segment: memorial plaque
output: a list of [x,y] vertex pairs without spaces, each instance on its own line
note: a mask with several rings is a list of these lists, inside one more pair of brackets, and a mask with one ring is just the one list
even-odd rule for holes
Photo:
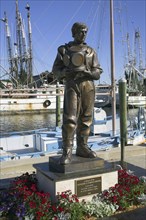
[[75,183],[75,192],[78,197],[86,196],[98,193],[102,192],[101,191],[101,177],[95,177],[91,178],[79,180],[76,180]]

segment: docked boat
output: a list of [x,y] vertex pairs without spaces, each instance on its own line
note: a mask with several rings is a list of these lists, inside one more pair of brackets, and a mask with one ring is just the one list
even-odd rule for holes
[[[55,127],[51,128],[45,128],[33,130],[17,132],[5,132],[1,133],[0,138],[1,147],[0,148],[0,161],[15,160],[30,158],[39,157],[49,154],[49,155],[54,154],[58,154],[62,153],[62,131],[60,127]],[[118,147],[120,143],[119,142],[119,118],[117,118],[117,124],[118,126],[117,131],[117,135],[114,137],[112,137],[112,128],[111,123],[112,125],[112,119],[107,117],[106,113],[103,109],[99,108],[94,108],[93,123],[91,127],[91,134],[88,141],[89,146],[93,149],[97,151],[102,151],[108,150],[112,147]],[[73,151],[76,150],[76,136],[74,139],[74,144]]]
[[108,84],[98,84],[100,85],[96,86],[96,91],[95,102],[94,106],[98,108],[103,107],[110,106],[111,104],[111,86]]
[[[141,38],[140,31],[136,29],[134,37],[134,53],[132,54],[130,49],[129,40],[129,34],[127,34],[127,49],[128,47],[127,56],[128,58],[124,67],[124,74],[123,79],[124,77],[127,83],[127,106],[130,107],[145,107],[146,109],[146,68],[143,67],[142,62],[142,57]],[[107,84],[101,84],[96,90],[97,96],[96,94],[95,106],[98,108],[101,102],[102,106],[102,107],[107,106],[111,106],[112,102],[111,91],[111,85]],[[116,84],[115,87],[115,92],[116,102],[117,108],[119,105],[119,97],[118,84]]]
[[59,90],[55,85],[51,85],[45,88],[40,88],[34,89],[36,88],[28,89],[1,89],[0,92],[0,109],[1,115],[4,114],[4,115],[9,114],[32,113],[37,112],[39,113],[42,112],[49,112],[51,113],[56,111],[56,108],[57,98],[59,98],[60,109],[63,109],[63,99],[64,87],[60,85]]
[[27,23],[28,29],[27,31],[28,39],[26,39],[25,26],[18,7],[18,0],[16,0],[16,38],[15,43],[12,42],[8,20],[6,12],[4,14],[4,18],[0,20],[4,23],[5,27],[6,38],[8,58],[9,69],[8,71],[0,65],[0,69],[3,74],[0,80],[0,114],[14,114],[39,112],[43,111],[52,112],[56,112],[56,105],[63,109],[63,97],[64,89],[63,85],[56,85],[53,78],[52,74],[47,71],[37,76],[33,74],[33,62],[32,39],[32,34],[30,14],[30,7],[28,4],[26,5],[27,15]]
[[[48,127],[50,128],[44,128],[33,130],[17,132],[5,132],[1,133],[0,138],[1,147],[0,148],[0,161],[3,162],[9,160],[17,160],[29,158],[41,157],[46,155],[57,154],[62,154],[62,131],[60,127],[52,127],[54,128]],[[120,121],[118,115],[116,118],[116,123],[117,127],[115,135],[113,137],[112,130],[112,117],[107,115],[105,111],[101,108],[94,108],[93,118],[93,122],[91,126],[91,133],[89,137],[88,142],[89,147],[96,151],[106,151],[116,147],[120,147]],[[146,139],[145,138],[145,124],[146,120],[145,113],[143,108],[141,108],[138,113],[137,117],[135,119],[131,118],[132,122],[128,120],[127,129],[127,144],[132,145],[136,145],[141,143],[145,143]],[[74,139],[73,153],[76,149],[76,136]],[[132,124],[133,120],[135,120],[136,125]]]

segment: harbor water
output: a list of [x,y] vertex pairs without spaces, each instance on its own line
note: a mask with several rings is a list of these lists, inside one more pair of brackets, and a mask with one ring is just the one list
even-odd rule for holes
[[[0,118],[0,131],[1,133],[10,132],[25,131],[39,129],[51,127],[55,127],[56,123],[56,115],[51,113],[43,113],[37,114],[39,113],[32,113],[34,114],[29,114],[11,115],[2,115]],[[136,109],[130,109],[129,108],[127,117],[129,121],[134,121],[138,113],[138,108]],[[104,108],[107,114],[107,116],[111,116],[112,115],[111,108]],[[119,117],[119,110],[118,108],[116,112]],[[62,120],[62,114],[61,116],[61,122]]]

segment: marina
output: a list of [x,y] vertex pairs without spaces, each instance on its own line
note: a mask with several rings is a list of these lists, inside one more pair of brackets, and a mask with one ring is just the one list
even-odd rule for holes
[[[55,113],[43,112],[41,113],[24,114],[10,115],[5,115],[5,114],[0,117],[0,131],[1,133],[8,132],[16,132],[21,131],[21,132],[29,130],[34,130],[51,127],[55,127],[56,123],[56,115]],[[138,112],[138,108],[132,108],[128,109],[128,116],[127,116],[130,121],[137,116]],[[102,108],[106,111],[107,116],[111,117],[112,113],[111,107],[104,107],[106,108]],[[119,109],[117,109],[117,114],[119,118]],[[61,113],[61,117],[60,126],[62,122],[62,115]],[[134,124],[134,119],[133,122]]]
[[[25,43],[21,13],[19,13],[18,0],[16,0],[17,39],[18,41],[15,46],[17,52],[14,56],[11,54],[10,39],[8,28],[8,20],[5,12],[4,21],[6,28],[7,40],[9,59],[9,85],[7,80],[0,81],[1,90],[0,91],[0,112],[2,116],[0,119],[0,158],[1,168],[0,189],[3,193],[9,186],[12,180],[22,174],[27,175],[31,172],[35,173],[37,184],[41,197],[46,192],[49,197],[49,201],[53,201],[54,207],[59,200],[57,195],[63,195],[63,201],[66,201],[63,192],[70,192],[75,194],[79,198],[78,205],[83,197],[84,202],[92,201],[94,197],[109,190],[113,193],[113,189],[120,185],[118,173],[122,171],[132,178],[136,175],[145,177],[146,120],[146,92],[145,88],[146,70],[140,67],[137,72],[135,58],[133,63],[133,55],[128,57],[128,68],[123,77],[115,85],[114,54],[113,16],[113,0],[109,1],[110,11],[111,45],[111,84],[104,84],[96,85],[95,96],[95,101],[93,106],[94,95],[90,106],[87,98],[83,99],[79,106],[80,110],[78,117],[74,115],[70,112],[75,109],[73,104],[77,102],[74,100],[69,104],[71,96],[64,89],[64,85],[60,84],[52,77],[51,84],[47,77],[51,74],[47,71],[43,74],[38,75],[41,84],[34,82],[32,63],[33,58],[30,19],[30,5],[26,5],[28,24],[28,43]],[[30,198],[33,194],[35,202],[35,190],[30,195],[28,189],[18,182],[18,186],[20,184],[20,192],[24,187],[24,191],[28,194],[30,208],[35,210],[35,214],[27,212],[27,216],[35,219],[44,207],[45,209],[43,216],[48,212],[47,218],[51,216],[48,210],[51,206],[45,206],[45,203],[40,201],[39,212],[32,206]],[[71,134],[67,136],[70,126],[63,130],[62,123],[64,127],[70,119],[73,121],[73,116],[77,117],[74,121],[74,127],[70,124],[74,129],[74,134],[71,140]],[[82,104],[87,102],[87,110],[92,105],[94,108],[90,112],[90,129],[88,123],[88,114],[83,116],[84,109]],[[63,107],[64,91],[66,96],[70,97]],[[65,110],[69,107],[70,113],[67,121],[64,120],[67,114]],[[75,91],[79,96],[77,104],[79,103],[82,93],[78,93],[77,86]],[[82,132],[87,128],[89,128],[88,137]],[[80,134],[78,131],[82,124],[85,124],[84,128]],[[79,138],[85,138],[84,142],[78,142]],[[125,182],[127,179],[124,175],[123,180],[125,191]],[[65,136],[68,141],[65,148]],[[72,212],[66,211],[71,214],[69,219],[72,219]],[[66,209],[67,203],[62,203]],[[94,88],[88,92],[94,92]],[[94,157],[90,154],[94,151]],[[61,160],[64,157],[66,157],[65,161]],[[64,210],[59,212],[65,214]],[[106,208],[105,203],[102,209]],[[133,81],[135,77],[138,81]],[[64,108],[64,116],[62,120],[63,112]],[[77,148],[81,148],[80,153]],[[87,3],[84,0],[82,4]]]
[[[35,155],[39,155],[45,152],[53,152],[61,149],[61,128],[57,126],[57,111],[62,111],[63,107],[63,102],[64,86],[55,80],[52,72],[46,71],[36,76],[33,75],[33,57],[31,19],[30,7],[28,3],[25,8],[27,13],[27,33],[28,39],[26,39],[26,29],[19,9],[18,0],[15,1],[16,23],[16,43],[12,42],[7,14],[8,13],[4,12],[4,18],[0,21],[4,23],[7,46],[8,60],[9,67],[8,71],[1,66],[3,70],[8,77],[7,79],[1,80],[0,99],[0,111],[2,115],[1,122],[1,133],[2,151],[12,154],[10,157],[19,159],[22,155],[30,157]],[[102,136],[110,136],[108,141],[110,146],[114,144],[118,146],[120,144],[119,140],[120,134],[120,115],[115,113],[118,111],[115,106],[119,105],[119,94],[118,85],[115,85],[114,67],[113,44],[111,44],[111,85],[105,86],[107,85],[96,85],[95,109],[96,115],[93,119],[91,130],[92,134],[89,141],[91,146],[101,150],[102,146],[98,143],[102,142],[105,143],[104,149],[108,148]],[[145,70],[141,65],[139,70],[135,67],[139,64],[136,61],[138,55],[141,55],[141,50],[136,53],[134,49],[134,54],[130,54],[130,49],[128,52],[128,60],[124,68],[127,87],[127,106],[138,107],[145,107],[145,89],[143,90]],[[132,129],[133,135],[136,129],[140,132],[140,120],[136,121],[138,117],[138,110],[133,118],[128,119],[128,130]],[[135,31],[135,45],[137,44],[139,50],[141,49],[139,45],[140,39],[140,31]],[[100,108],[106,106],[112,106],[110,113]],[[143,134],[139,133],[140,135],[141,141],[144,141]],[[99,139],[95,141],[96,135],[101,135]],[[144,111],[143,120],[145,124],[145,109]],[[127,36],[127,44],[129,43],[129,39]],[[59,121],[61,127],[62,120]],[[56,114],[51,114],[52,112],[56,112]],[[128,115],[130,111],[128,108]],[[133,109],[131,111],[133,115]]]
[[[0,64],[0,114],[15,114],[37,112],[35,113],[44,112],[55,112],[57,104],[57,97],[59,98],[60,108],[63,109],[63,103],[64,85],[57,85],[55,80],[51,71],[45,71],[36,75],[34,65],[33,36],[33,32],[31,20],[31,8],[28,3],[25,8],[27,17],[25,21],[19,8],[19,1],[15,0],[15,16],[16,18],[13,30],[15,29],[15,34],[11,32],[10,21],[6,10],[4,13],[4,17],[1,18],[1,22],[4,27],[4,37],[6,42],[7,60],[8,64],[6,68]],[[134,45],[131,45],[130,33],[127,33],[125,43],[127,47],[126,51],[126,62],[123,66],[123,77],[125,77],[127,81],[127,102],[128,106],[137,107],[143,106],[146,107],[145,84],[144,85],[145,69],[143,62],[142,43],[141,34],[139,29],[135,29],[134,34]],[[115,95],[115,105],[119,106],[118,84],[113,86],[113,82],[107,84],[99,83],[96,87],[95,107],[99,107],[112,106],[113,94],[113,88]],[[16,35],[16,39],[13,39],[12,35]],[[131,50],[133,46],[134,50]]]

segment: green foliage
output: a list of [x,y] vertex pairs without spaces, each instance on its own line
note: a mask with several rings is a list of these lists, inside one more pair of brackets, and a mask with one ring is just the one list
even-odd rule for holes
[[137,178],[137,176],[129,174],[127,170],[118,170],[118,183],[106,190],[97,195],[93,196],[92,200],[87,202],[83,200],[79,201],[78,197],[69,190],[57,194],[57,202],[53,204],[49,193],[40,192],[37,185],[37,181],[35,173],[32,174],[26,173],[15,179],[11,186],[8,190],[2,191],[0,193],[0,217],[6,217],[6,219],[21,220],[19,219],[26,220],[83,220],[87,217],[92,217],[99,218],[113,215],[116,211],[121,210],[125,210],[130,206],[142,204],[146,204],[146,177]]
[[64,214],[67,214],[68,219],[74,220],[78,220],[78,219],[82,220],[84,216],[85,212],[85,208],[83,203],[79,202],[79,200],[75,194],[71,194],[73,193],[69,190],[68,190],[64,192],[63,191],[60,195],[58,192],[57,201],[58,199],[57,206],[58,207],[62,207],[64,210]]

